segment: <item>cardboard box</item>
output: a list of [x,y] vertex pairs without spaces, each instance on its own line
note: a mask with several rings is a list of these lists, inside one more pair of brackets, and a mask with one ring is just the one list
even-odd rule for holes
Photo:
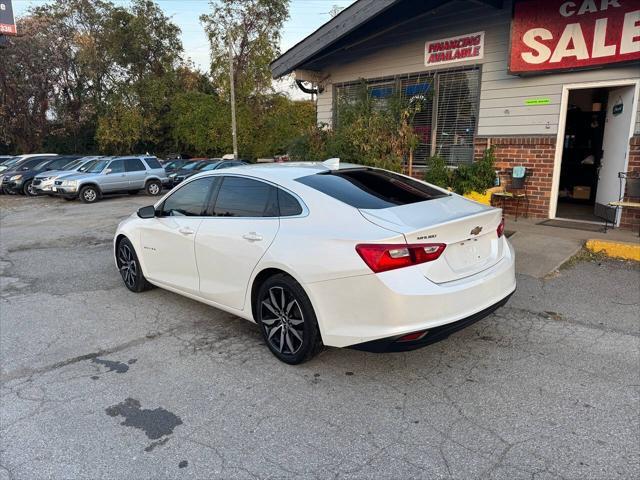
[[576,199],[587,200],[590,198],[591,188],[592,187],[584,186],[574,186],[573,191],[573,198]]

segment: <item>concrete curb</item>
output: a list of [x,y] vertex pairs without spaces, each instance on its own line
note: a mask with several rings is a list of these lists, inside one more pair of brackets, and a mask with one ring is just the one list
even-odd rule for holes
[[628,260],[636,261],[640,261],[640,244],[625,242],[596,239],[591,239],[586,241],[585,248],[594,253],[601,253],[611,257]]

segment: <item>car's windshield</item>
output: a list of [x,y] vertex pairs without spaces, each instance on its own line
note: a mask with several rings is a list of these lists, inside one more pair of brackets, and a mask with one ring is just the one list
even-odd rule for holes
[[9,160],[9,161],[4,163],[3,166],[10,167],[14,166],[15,165],[20,162],[21,159],[19,158],[14,158],[16,159]]
[[94,163],[91,167],[84,171],[87,173],[97,173],[102,172],[102,171],[106,166],[108,164],[109,160],[99,160]]
[[90,161],[78,168],[77,171],[81,172],[85,172],[89,169],[93,167],[97,161],[98,160],[92,160],[94,161]]
[[210,163],[204,166],[201,170],[204,171],[212,170],[217,168],[220,164],[220,162],[216,162],[214,163]]
[[171,162],[170,162],[165,165],[164,166],[165,169],[175,169],[180,167],[184,162],[182,161],[173,161]]
[[72,170],[76,168],[81,165],[84,160],[82,159],[77,159],[65,164],[62,168],[61,166],[61,170]]
[[195,162],[190,162],[182,166],[182,169],[187,170],[192,170],[201,162],[197,161],[193,161]]

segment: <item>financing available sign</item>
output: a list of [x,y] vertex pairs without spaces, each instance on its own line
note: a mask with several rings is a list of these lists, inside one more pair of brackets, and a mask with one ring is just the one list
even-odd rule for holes
[[17,32],[14,18],[12,4],[11,0],[0,0],[0,35],[16,35]]
[[640,61],[640,0],[575,0],[571,1],[559,0],[519,0],[514,4],[511,28],[509,73],[520,74],[566,70],[573,70],[597,67],[601,65]]
[[472,60],[481,60],[484,56],[484,36],[485,32],[483,31],[439,40],[427,41],[425,45],[425,65],[428,67],[454,63]]

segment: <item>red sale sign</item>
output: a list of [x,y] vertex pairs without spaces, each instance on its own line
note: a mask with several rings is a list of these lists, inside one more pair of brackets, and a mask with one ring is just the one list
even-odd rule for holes
[[511,29],[511,42],[509,68],[510,73],[520,74],[560,70],[589,68],[605,64],[640,61],[640,0],[575,0],[571,1],[559,0],[520,0],[514,5]]

